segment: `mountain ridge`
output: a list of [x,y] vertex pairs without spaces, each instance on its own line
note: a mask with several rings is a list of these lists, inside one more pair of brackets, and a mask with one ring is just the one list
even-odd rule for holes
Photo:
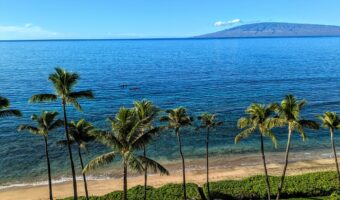
[[263,22],[261,23],[255,23],[242,25],[219,31],[192,37],[195,38],[229,38],[252,37],[300,37],[315,36],[313,37],[320,36],[340,36],[340,26],[331,25],[311,24],[292,23],[278,22]]

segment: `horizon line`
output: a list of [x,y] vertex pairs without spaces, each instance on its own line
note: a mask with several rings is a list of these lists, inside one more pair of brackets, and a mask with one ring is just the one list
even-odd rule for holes
[[35,42],[44,41],[95,41],[103,41],[124,40],[206,40],[227,39],[248,39],[279,38],[310,38],[331,37],[340,37],[340,35],[329,36],[325,36],[322,35],[318,36],[256,36],[236,37],[211,37],[201,38],[196,36],[188,37],[164,37],[156,38],[158,37],[152,38],[83,38],[85,39],[79,38],[69,39],[65,38],[55,39],[17,39],[1,40],[0,38],[0,42],[32,42],[37,41]]

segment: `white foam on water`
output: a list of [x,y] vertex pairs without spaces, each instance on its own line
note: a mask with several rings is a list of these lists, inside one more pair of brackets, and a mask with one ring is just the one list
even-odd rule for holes
[[[37,181],[39,182],[23,183],[17,183],[5,185],[1,185],[0,188],[0,190],[2,190],[17,187],[37,186],[41,186],[48,185],[48,181]],[[90,175],[85,178],[88,180],[104,180],[113,179],[112,177],[104,176],[94,176]],[[52,184],[56,184],[61,183],[73,181],[71,177],[61,177],[60,179],[56,179],[52,180]],[[77,178],[76,176],[76,180],[80,181],[84,179],[83,178],[82,176],[78,176]]]

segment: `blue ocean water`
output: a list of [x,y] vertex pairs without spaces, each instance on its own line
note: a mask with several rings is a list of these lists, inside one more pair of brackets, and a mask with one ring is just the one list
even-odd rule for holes
[[[236,127],[236,120],[244,114],[244,110],[251,102],[266,103],[279,101],[288,93],[292,93],[299,98],[304,98],[309,102],[302,113],[303,117],[314,119],[316,115],[328,110],[340,112],[340,38],[282,38],[198,40],[192,39],[150,40],[99,40],[77,41],[32,41],[0,42],[0,94],[10,99],[13,107],[21,110],[24,116],[20,119],[8,118],[0,120],[0,185],[46,180],[46,166],[44,154],[44,144],[43,139],[26,133],[20,134],[15,130],[20,123],[30,123],[30,115],[45,110],[55,110],[61,112],[60,105],[56,103],[42,104],[29,104],[28,100],[34,93],[53,92],[51,83],[46,79],[57,65],[79,73],[81,78],[76,89],[93,89],[96,98],[91,101],[80,101],[85,112],[79,112],[72,108],[68,108],[69,119],[85,118],[101,128],[110,128],[105,118],[113,115],[121,106],[130,107],[134,100],[149,99],[162,109],[167,109],[184,105],[193,116],[206,111],[216,113],[225,124],[216,130],[211,137],[211,155],[216,156],[236,156],[259,151],[258,137],[254,136],[239,144],[234,144],[234,137],[239,131]],[[52,163],[53,178],[67,177],[70,173],[67,150],[56,145],[56,141],[65,138],[62,129],[50,134],[49,145]],[[171,132],[165,132],[149,148],[150,155],[156,159],[170,162],[178,158],[176,138]],[[309,139],[303,143],[296,133],[293,138],[292,151],[321,151],[329,148],[329,135],[326,129],[321,131],[306,131]],[[190,129],[183,130],[184,152],[188,158],[200,158],[204,153],[204,134]],[[285,129],[276,129],[275,132],[279,140],[279,149],[275,150],[268,139],[266,143],[267,152],[281,152],[285,146],[286,134]],[[86,161],[108,150],[99,143],[89,144],[89,151],[85,156]],[[336,142],[340,148],[340,137],[336,137]],[[119,87],[126,83],[127,88]]]

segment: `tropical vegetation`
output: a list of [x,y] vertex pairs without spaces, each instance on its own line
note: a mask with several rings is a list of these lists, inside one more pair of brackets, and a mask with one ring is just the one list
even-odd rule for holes
[[163,122],[168,122],[168,125],[167,125],[169,129],[174,129],[175,133],[176,134],[179,148],[179,151],[182,163],[182,170],[183,184],[182,182],[183,193],[184,199],[187,199],[186,183],[185,166],[185,160],[182,149],[182,142],[180,129],[187,126],[191,126],[192,124],[193,118],[189,116],[185,108],[181,107],[170,110],[167,110],[168,116],[164,116],[159,120]]
[[17,117],[21,117],[22,115],[20,111],[16,109],[9,109],[10,105],[10,101],[7,98],[0,96],[0,118],[8,117],[13,116]]
[[[95,139],[91,134],[91,132],[94,128],[92,124],[88,122],[84,119],[80,119],[78,122],[72,121],[69,124],[70,143],[72,144],[76,144],[77,145],[78,153],[81,169],[83,171],[84,169],[84,165],[82,155],[82,150],[86,151],[87,149],[87,143],[92,141]],[[87,200],[89,199],[87,183],[86,176],[84,172],[82,172],[82,173],[84,183],[84,187],[86,198]],[[58,142],[58,144],[65,146],[67,146],[67,140],[63,140]]]
[[340,177],[339,168],[338,164],[337,157],[336,149],[334,141],[334,132],[336,129],[340,129],[340,117],[334,112],[326,112],[322,115],[320,115],[318,116],[321,121],[323,127],[327,128],[330,132],[332,149],[335,163],[337,175],[339,185],[340,187]]
[[[337,176],[335,172],[328,171],[326,172],[317,172],[291,176],[286,176],[285,185],[282,191],[281,195],[283,199],[310,200],[338,200],[340,196],[337,193]],[[261,199],[267,199],[267,194],[266,185],[264,176],[258,175],[239,180],[226,180],[210,182],[211,190],[211,199],[238,200]],[[169,184],[156,188],[149,186],[149,191],[147,195],[147,199],[158,200],[182,200],[183,198],[182,188],[181,184]],[[197,200],[207,199],[207,185],[205,184],[201,187],[192,183],[187,183],[187,191],[188,199]],[[143,186],[136,186],[128,190],[128,200],[138,200],[144,197]],[[122,191],[115,191],[102,196],[93,196],[89,198],[92,200],[110,200],[121,199],[122,195]],[[278,184],[281,178],[277,176],[270,176],[270,184]],[[277,188],[272,188],[273,195],[277,195]],[[70,200],[73,198],[67,198],[63,200]]]
[[198,117],[199,118],[197,119],[201,121],[201,125],[198,127],[201,128],[206,129],[206,142],[205,140],[206,146],[206,182],[208,195],[207,196],[208,200],[211,199],[210,196],[209,177],[209,140],[210,132],[212,129],[216,129],[217,127],[222,125],[224,123],[221,121],[217,121],[216,118],[216,114],[204,113],[202,115]]
[[151,169],[155,171],[159,170],[161,174],[170,174],[162,165],[155,161],[143,155],[138,155],[137,151],[142,149],[152,138],[150,137],[149,133],[139,131],[143,124],[143,120],[139,120],[136,113],[134,109],[125,108],[121,108],[115,116],[115,118],[108,118],[111,124],[112,131],[103,131],[97,130],[93,135],[99,141],[105,145],[112,149],[112,151],[104,154],[92,160],[85,166],[84,171],[85,172],[92,170],[101,165],[107,164],[111,162],[115,159],[117,154],[120,156],[122,162],[123,168],[123,199],[127,200],[127,182],[128,168],[134,171],[141,172],[145,171],[144,166],[147,165]]
[[45,153],[47,164],[48,172],[49,194],[50,200],[53,200],[52,189],[52,182],[51,173],[50,160],[48,150],[48,136],[50,132],[56,129],[57,129],[63,125],[63,121],[59,119],[56,119],[58,113],[56,112],[43,111],[40,116],[33,114],[31,117],[32,121],[34,121],[37,125],[35,126],[27,124],[23,124],[18,127],[18,131],[22,131],[26,130],[30,132],[30,133],[38,136],[42,136],[44,138],[45,148]]
[[[268,104],[252,103],[245,111],[246,116],[242,116],[237,123],[237,127],[242,131],[234,137],[235,144],[255,134],[259,139],[259,144],[264,171],[264,175],[247,178],[243,180],[230,180],[214,182],[209,181],[209,144],[211,137],[211,132],[224,123],[217,120],[216,114],[204,113],[197,117],[199,125],[194,124],[194,119],[186,108],[182,107],[166,110],[162,117],[162,110],[148,100],[135,101],[132,108],[122,107],[108,119],[110,126],[107,130],[95,127],[88,121],[84,119],[68,121],[67,106],[71,105],[78,110],[83,111],[78,100],[83,99],[90,99],[95,98],[91,90],[74,91],[79,79],[79,74],[60,68],[56,68],[54,73],[50,74],[48,79],[53,85],[55,92],[34,95],[28,100],[32,103],[50,102],[60,100],[64,120],[56,119],[58,113],[54,111],[43,111],[40,116],[33,114],[31,118],[37,125],[24,124],[19,127],[19,131],[27,130],[33,134],[44,137],[45,150],[48,172],[50,200],[53,198],[52,191],[51,168],[49,155],[48,134],[63,125],[66,139],[58,142],[67,147],[72,175],[73,187],[73,199],[78,199],[78,194],[76,178],[76,171],[73,158],[72,147],[77,149],[84,183],[85,199],[169,199],[173,200],[180,199],[262,199],[300,197],[328,196],[332,194],[330,198],[339,198],[338,191],[340,184],[340,177],[334,137],[334,131],[340,128],[339,116],[334,112],[327,112],[317,117],[321,120],[321,125],[329,130],[336,172],[324,172],[307,174],[296,176],[286,176],[293,133],[299,133],[304,141],[306,139],[305,128],[314,130],[319,129],[319,125],[315,120],[301,118],[301,112],[306,104],[306,100],[299,100],[291,94],[286,95],[280,103],[272,103]],[[182,171],[182,184],[169,184],[158,188],[154,188],[148,185],[148,173],[159,173],[163,175],[169,175],[169,171],[158,162],[150,158],[148,151],[149,147],[159,136],[169,132],[174,132],[176,136]],[[202,188],[195,184],[186,182],[186,169],[184,151],[183,135],[186,131],[191,132],[194,126],[205,131],[205,147],[206,181]],[[86,173],[94,170],[98,167],[111,163],[115,160],[120,160],[122,165],[123,191],[116,191],[101,197],[93,197],[89,196]],[[287,127],[287,139],[283,170],[280,177],[269,176],[265,153],[265,138],[270,138],[275,148],[278,146],[274,131]],[[87,143],[96,142],[107,147],[111,150],[85,163],[82,156],[87,150]],[[21,117],[21,111],[10,108],[9,100],[0,96],[0,118],[12,116]],[[131,171],[144,174],[144,186],[138,186],[128,189],[128,174]]]
[[[264,150],[264,144],[263,137],[270,137],[276,149],[277,146],[277,142],[276,138],[274,134],[271,130],[273,127],[278,126],[280,121],[276,118],[272,117],[273,109],[273,105],[251,104],[246,110],[247,117],[243,117],[238,120],[238,127],[244,130],[235,137],[235,143],[238,143],[242,139],[246,138],[255,132],[259,133],[260,137],[260,143],[261,155],[263,163],[264,168],[265,180],[267,192],[267,196],[268,200],[272,199],[271,198],[271,189],[269,181]],[[208,189],[209,192],[209,186]]]
[[64,117],[64,121],[65,137],[66,137],[69,156],[70,162],[73,181],[73,185],[74,197],[75,200],[77,199],[77,187],[76,176],[73,158],[71,147],[68,126],[67,113],[66,106],[71,103],[76,109],[81,111],[82,109],[78,101],[78,100],[84,98],[91,99],[94,97],[91,90],[78,91],[74,91],[74,87],[77,83],[80,77],[77,73],[69,72],[64,69],[57,67],[54,73],[50,74],[48,79],[51,81],[55,90],[55,94],[51,94],[47,93],[34,95],[30,98],[30,102],[35,103],[56,101],[60,98]]
[[[160,110],[155,106],[154,106],[152,102],[147,100],[144,100],[140,101],[135,101],[134,104],[135,113],[138,120],[142,122],[140,127],[139,130],[141,135],[145,135],[150,137],[152,139],[160,133],[162,129],[162,127],[155,127],[153,124]],[[146,200],[147,198],[147,186],[148,168],[147,161],[144,166],[144,198],[142,199]],[[144,143],[146,144],[143,144],[143,156],[146,157],[147,155],[147,147],[148,143]],[[149,140],[149,144],[151,141],[153,140]]]
[[277,195],[276,199],[279,200],[280,196],[284,183],[285,176],[288,164],[288,159],[291,143],[291,136],[294,131],[298,132],[301,136],[304,141],[306,139],[306,135],[304,129],[305,128],[315,129],[319,129],[319,124],[312,120],[301,119],[300,113],[302,109],[307,103],[305,100],[298,101],[293,95],[289,94],[282,100],[280,104],[277,103],[273,104],[274,109],[278,116],[278,120],[280,125],[285,124],[288,128],[288,137],[286,147],[285,158],[284,162],[285,162],[278,189]]

